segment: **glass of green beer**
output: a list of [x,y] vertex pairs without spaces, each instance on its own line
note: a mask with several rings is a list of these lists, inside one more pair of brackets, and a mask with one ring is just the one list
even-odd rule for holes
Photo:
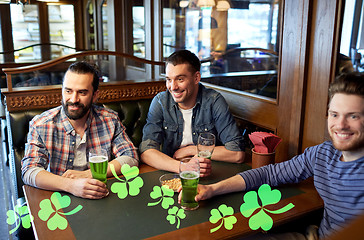
[[93,178],[99,180],[104,183],[106,184],[107,180],[108,157],[107,151],[104,149],[93,149],[89,151],[89,160],[90,168],[92,175]]
[[205,132],[199,134],[197,145],[198,155],[200,157],[211,159],[211,156],[215,146],[215,135],[211,133],[207,132]]
[[200,171],[199,160],[196,158],[193,158],[189,159],[184,159],[180,161],[179,175],[181,180],[182,190],[181,207],[186,210],[194,210],[198,208],[199,207],[198,202],[195,201],[195,197],[197,193],[197,186],[199,181]]

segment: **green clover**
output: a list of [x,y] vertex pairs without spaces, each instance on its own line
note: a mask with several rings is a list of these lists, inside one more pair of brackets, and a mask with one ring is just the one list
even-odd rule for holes
[[173,200],[174,191],[165,186],[159,187],[160,186],[155,186],[154,185],[153,190],[150,194],[150,196],[152,199],[156,199],[160,198],[159,201],[151,203],[148,203],[148,206],[154,206],[160,203],[161,203],[162,208],[167,209],[172,205],[174,204],[174,198]]
[[219,209],[212,209],[210,213],[211,213],[211,217],[209,219],[210,222],[214,224],[221,220],[222,220],[220,225],[210,230],[210,233],[212,233],[216,231],[221,228],[224,223],[224,227],[228,230],[230,230],[234,227],[233,226],[237,221],[236,217],[231,215],[235,214],[234,213],[234,211],[232,207],[228,207],[224,204],[221,205],[217,208]]
[[168,214],[166,218],[170,223],[172,225],[176,223],[177,220],[177,224],[176,228],[179,228],[180,226],[180,219],[184,219],[186,216],[184,209],[180,209],[176,206],[174,206],[168,210]]
[[[262,184],[258,190],[258,194],[254,191],[247,192],[244,196],[244,202],[239,209],[244,217],[249,218],[256,210],[260,208],[259,212],[252,216],[249,220],[249,227],[253,230],[257,230],[258,228],[262,228],[262,230],[267,231],[272,228],[273,224],[273,220],[266,212],[274,214],[278,214],[283,213],[293,208],[295,206],[291,203],[280,209],[273,211],[269,210],[263,207],[271,204],[275,204],[279,202],[281,198],[281,194],[279,190],[276,189],[271,191],[271,187],[267,184]],[[259,205],[258,200],[258,195],[261,200],[262,206]]]
[[29,213],[28,208],[27,206],[23,204],[24,205],[16,205],[14,208],[14,210],[8,210],[7,213],[7,223],[10,225],[16,224],[15,228],[9,231],[9,235],[10,235],[16,231],[20,226],[20,222],[22,224],[23,228],[27,229],[31,227],[31,221],[33,221],[34,217]]
[[[71,202],[70,196],[64,195],[63,198],[59,192],[54,192],[51,196],[51,198],[42,200],[39,205],[40,209],[38,213],[39,218],[43,221],[47,221],[47,227],[52,231],[58,228],[61,230],[63,230],[67,228],[68,222],[65,217],[61,216],[62,215],[71,215],[76,213],[82,209],[82,205],[79,205],[73,210],[67,213],[61,212],[62,208],[65,208],[69,206]],[[49,216],[54,215],[51,217]]]
[[110,168],[114,177],[120,181],[121,182],[116,182],[111,185],[111,190],[113,193],[117,193],[119,198],[122,199],[126,198],[128,194],[128,190],[127,185],[129,185],[129,193],[131,196],[135,196],[139,194],[140,193],[140,189],[143,185],[144,184],[143,179],[139,176],[139,169],[135,166],[131,167],[127,164],[122,165],[121,169],[121,173],[122,173],[126,180],[119,178],[117,175],[113,164],[110,164]]

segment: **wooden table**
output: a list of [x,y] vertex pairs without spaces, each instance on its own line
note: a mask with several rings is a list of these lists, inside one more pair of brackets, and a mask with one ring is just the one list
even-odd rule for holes
[[[244,203],[243,198],[245,192],[233,193],[215,197],[206,201],[201,201],[198,209],[194,211],[186,211],[186,217],[180,220],[180,226],[177,230],[176,223],[172,224],[167,220],[168,210],[163,208],[160,204],[148,207],[148,203],[157,202],[158,199],[152,199],[150,194],[155,186],[159,186],[159,177],[166,172],[157,170],[145,165],[141,165],[139,175],[143,180],[144,184],[137,196],[128,196],[121,200],[115,193],[110,192],[109,196],[100,200],[91,200],[78,198],[61,191],[61,196],[68,195],[71,199],[71,205],[61,210],[68,213],[80,205],[84,208],[72,215],[64,216],[68,222],[68,227],[64,230],[57,229],[52,231],[47,226],[47,222],[40,219],[38,215],[40,202],[51,197],[54,192],[37,189],[29,186],[23,187],[27,203],[34,220],[32,225],[36,239],[142,239],[146,238],[155,239],[230,239],[252,234],[255,232],[249,228],[248,220],[240,212],[240,205]],[[265,207],[270,210],[280,209],[291,202],[296,206],[283,214],[267,214],[273,218],[273,228],[299,218],[323,207],[322,201],[314,188],[312,180],[307,180],[299,184],[283,186],[278,188],[282,194],[282,200],[276,204]],[[217,209],[222,203],[232,207],[237,221],[231,230],[225,229],[224,225],[217,231],[210,234],[210,230],[218,226],[221,222],[213,224],[209,221],[211,209]],[[213,162],[213,174],[209,177],[199,180],[205,184],[215,182],[220,179],[224,179],[237,173],[249,169],[250,165]],[[121,182],[116,179],[108,179],[108,189],[114,182]],[[180,207],[177,201],[177,194],[173,194],[175,202],[169,209],[173,206]]]

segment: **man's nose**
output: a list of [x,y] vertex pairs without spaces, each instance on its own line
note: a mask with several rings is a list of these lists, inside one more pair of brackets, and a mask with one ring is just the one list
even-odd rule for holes
[[79,99],[78,94],[79,93],[75,92],[71,94],[73,95],[70,96],[70,101],[73,103],[79,102]]
[[177,81],[173,80],[172,79],[171,83],[170,87],[171,85],[171,90],[175,90],[178,89],[178,85]]
[[347,128],[348,124],[347,118],[345,116],[341,116],[342,117],[339,117],[337,122],[338,128],[339,126],[342,130],[343,129]]

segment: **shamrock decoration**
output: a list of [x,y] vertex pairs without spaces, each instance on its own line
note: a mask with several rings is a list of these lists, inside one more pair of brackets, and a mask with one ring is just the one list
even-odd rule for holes
[[154,185],[153,190],[150,194],[150,196],[153,200],[154,199],[160,198],[159,201],[151,203],[148,203],[148,206],[154,206],[160,203],[161,201],[161,204],[162,208],[167,209],[172,205],[174,204],[174,198],[173,200],[174,191],[165,186],[159,187],[160,186],[155,186]]
[[254,212],[256,210],[260,208],[259,212],[252,216],[249,220],[249,226],[252,230],[256,230],[261,227],[265,232],[272,228],[273,224],[273,220],[266,212],[274,214],[278,214],[283,213],[293,208],[295,206],[291,203],[280,209],[273,211],[264,208],[265,205],[275,204],[279,202],[281,198],[281,194],[279,190],[276,189],[271,191],[271,187],[267,184],[263,184],[258,190],[258,194],[261,200],[262,206],[259,205],[256,191],[251,191],[247,192],[244,196],[244,203],[241,205],[240,210],[243,216],[247,218],[251,216]]
[[7,219],[7,223],[10,225],[16,224],[15,228],[9,231],[9,235],[10,235],[16,231],[20,226],[20,222],[22,224],[23,228],[27,229],[31,227],[31,220],[32,222],[34,218],[28,211],[28,207],[24,204],[22,205],[16,205],[14,209],[15,210],[8,210],[7,213],[8,218]]
[[237,221],[236,217],[231,215],[235,214],[234,213],[234,211],[232,207],[228,207],[224,204],[221,205],[217,208],[219,209],[212,209],[210,213],[211,213],[211,217],[209,219],[210,222],[214,224],[221,220],[221,224],[218,226],[210,230],[210,233],[212,233],[216,231],[221,228],[221,227],[224,223],[224,227],[228,230],[230,230],[234,227],[233,226]]
[[120,181],[121,182],[116,182],[112,184],[111,189],[112,193],[117,193],[119,198],[124,199],[128,195],[128,191],[127,184],[129,185],[129,193],[131,196],[135,196],[139,194],[140,190],[144,183],[142,178],[139,176],[139,169],[135,166],[131,167],[127,164],[122,165],[121,169],[121,173],[122,173],[126,180],[124,180],[118,177],[115,171],[114,165],[110,163],[110,168],[114,177]]
[[[73,210],[67,213],[62,212],[61,209],[64,208],[68,207],[70,205],[71,201],[70,197],[66,195],[62,197],[60,193],[58,192],[54,192],[51,196],[51,198],[42,200],[39,205],[40,206],[40,210],[38,213],[39,218],[44,221],[47,221],[47,227],[52,231],[58,228],[61,230],[63,230],[67,228],[68,222],[65,217],[61,216],[62,215],[71,215],[76,213],[82,209],[82,205],[79,205]],[[51,217],[49,216],[54,215]]]
[[177,224],[176,228],[179,228],[180,226],[180,219],[184,219],[186,216],[184,209],[180,209],[176,206],[174,206],[168,210],[168,216],[166,218],[170,223],[171,225],[175,223],[177,220]]

